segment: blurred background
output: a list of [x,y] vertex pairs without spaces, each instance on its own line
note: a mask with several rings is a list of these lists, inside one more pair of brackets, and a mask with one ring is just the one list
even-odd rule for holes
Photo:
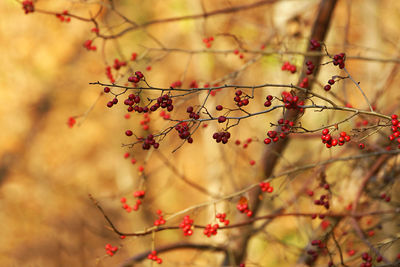
[[[257,181],[262,174],[259,164],[267,131],[281,116],[280,111],[243,121],[231,130],[232,138],[227,145],[216,144],[211,135],[222,128],[216,122],[197,129],[193,144],[185,144],[172,154],[181,143],[174,130],[162,141],[158,151],[143,151],[138,145],[132,148],[122,145],[132,143],[133,137],[124,136],[125,130],[130,129],[138,136],[156,133],[172,124],[155,113],[150,115],[149,130],[143,130],[143,115],[132,113],[129,119],[121,96],[119,104],[110,109],[105,106],[113,97],[102,93],[104,88],[88,83],[99,81],[107,83],[106,67],[113,65],[115,59],[128,62],[130,69],[112,70],[116,83],[124,85],[131,70],[141,70],[151,85],[167,88],[174,82],[182,81],[184,89],[190,87],[193,81],[202,86],[208,83],[254,85],[268,82],[283,84],[297,83],[297,76],[280,70],[284,60],[301,67],[303,56],[284,53],[288,51],[304,51],[319,1],[310,0],[282,1],[241,12],[200,19],[158,24],[144,29],[130,32],[117,39],[101,40],[91,31],[93,24],[73,18],[67,23],[52,15],[36,12],[25,15],[20,2],[4,0],[0,2],[0,47],[2,54],[0,69],[1,98],[0,113],[0,220],[3,228],[0,237],[0,266],[116,266],[130,256],[151,249],[152,236],[122,240],[107,227],[107,223],[88,196],[93,194],[119,229],[127,232],[138,231],[152,225],[158,208],[168,215],[191,206],[238,190]],[[326,42],[331,54],[346,52],[349,56],[397,60],[397,64],[383,61],[350,59],[346,65],[379,112],[390,114],[398,112],[400,2],[395,0],[339,0]],[[269,225],[270,234],[256,240],[249,256],[251,266],[293,266],[297,253],[308,241],[307,237],[317,225],[298,219],[284,218]],[[158,19],[182,16],[247,4],[252,1],[223,1],[147,0],[149,1],[115,1],[115,9],[139,24]],[[35,9],[62,13],[65,9],[72,14],[88,18],[103,7],[99,14],[100,33],[114,34],[129,26],[109,5],[111,1],[57,1],[42,0],[35,2]],[[327,151],[317,139],[295,136],[281,163],[280,169],[321,160],[340,153],[351,154],[351,148],[340,151]],[[333,73],[345,75],[330,65],[322,67],[316,87],[318,92],[341,103],[364,109],[368,108],[360,93],[350,81],[340,82],[332,95],[321,89]],[[222,255],[207,256],[205,252],[188,251],[184,257],[176,252],[163,256],[165,266],[170,266],[217,266]],[[267,210],[280,205],[293,195],[288,188],[296,189],[314,172],[310,171],[295,177],[278,178],[273,184],[279,194],[266,206]],[[348,203],[356,187],[348,178],[354,175],[354,168],[341,162],[327,177],[342,177],[340,202]],[[235,213],[235,199],[195,211],[191,214],[199,224],[207,224],[215,211]],[[313,129],[343,118],[343,114],[309,112],[302,118],[303,126]],[[203,104],[206,94],[197,94],[175,101],[171,118],[187,119],[186,106]],[[217,104],[233,107],[234,90],[224,90],[209,98],[206,105],[213,113]],[[147,194],[140,211],[127,213],[121,206],[120,198],[125,196],[130,204],[134,203],[133,191],[145,189]],[[247,111],[259,111],[267,94],[279,95],[281,89],[258,90]],[[181,231],[164,231],[156,236],[156,245],[173,243],[182,239]],[[210,51],[229,51],[217,53],[190,53],[160,50],[160,43],[166,48],[207,51],[203,38],[214,37]],[[277,51],[263,57],[250,53],[231,53],[236,49],[260,50],[264,44],[266,51]],[[108,243],[121,248],[114,257],[106,256],[104,246]],[[185,178],[207,189],[208,195],[185,183]],[[361,120],[355,119],[340,128],[349,132]],[[97,51],[88,51],[82,44],[92,38]],[[229,232],[209,242],[229,243]],[[190,241],[204,240],[204,236],[198,232]],[[371,136],[369,143],[378,145],[379,137]],[[309,208],[299,200],[295,209]],[[132,53],[137,53],[137,61],[130,61]],[[146,93],[146,97],[155,97],[157,93]],[[146,170],[142,173],[138,172],[139,165]],[[180,223],[177,217],[170,225]],[[149,266],[151,261],[144,261],[143,266]]]

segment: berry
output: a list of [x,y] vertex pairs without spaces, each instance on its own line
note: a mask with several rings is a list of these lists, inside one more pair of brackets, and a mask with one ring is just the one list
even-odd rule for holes
[[218,122],[221,123],[225,122],[226,121],[226,117],[222,116],[218,117]]

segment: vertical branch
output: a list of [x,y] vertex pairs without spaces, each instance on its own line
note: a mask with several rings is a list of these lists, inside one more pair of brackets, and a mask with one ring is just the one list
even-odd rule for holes
[[[318,41],[323,41],[325,38],[328,31],[332,16],[337,0],[321,0],[318,10],[318,13],[311,32],[310,39],[314,39]],[[287,146],[289,141],[289,137],[272,144],[265,149],[262,156],[264,178],[269,176],[273,173],[274,169],[278,162],[279,157],[283,152]],[[231,242],[229,250],[232,252],[235,262],[232,263],[227,257],[222,264],[238,264],[244,260],[249,241],[252,236],[252,227],[248,227],[236,232],[237,238],[234,242]],[[252,191],[249,196],[250,206],[255,214],[258,210],[260,205],[260,200],[258,196],[261,192],[259,188]],[[304,62],[311,60],[315,66],[314,77],[318,76],[319,67],[322,57],[323,56],[307,56],[304,58]],[[284,115],[285,118],[292,121],[296,121],[301,115],[300,111],[291,109],[286,111]],[[305,100],[308,94],[307,92],[297,91],[296,93],[301,101]],[[306,71],[304,67],[298,80],[302,81],[305,76],[306,78]],[[313,80],[309,82],[311,88]],[[309,47],[306,51],[310,51]]]

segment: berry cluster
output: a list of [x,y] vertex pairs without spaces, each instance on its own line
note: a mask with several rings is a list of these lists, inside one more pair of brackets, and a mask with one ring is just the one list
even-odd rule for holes
[[391,197],[386,194],[387,193],[382,193],[380,196],[380,198],[385,200],[386,202],[390,202],[391,201]]
[[278,137],[278,131],[268,131],[267,135],[269,136],[263,140],[265,144],[270,144],[272,141],[275,142],[279,141],[279,137],[281,139],[283,139],[289,134],[291,129],[294,125],[294,123],[293,121],[285,120],[282,118],[278,120],[278,124],[279,124],[281,132],[280,132]]
[[[273,131],[275,130],[271,131],[268,131],[267,134],[268,137],[264,139],[264,143],[266,144],[270,144],[272,141],[275,142],[279,141],[279,137],[277,131]],[[285,135],[282,132],[283,136]]]
[[148,254],[147,258],[151,260],[155,261],[159,264],[163,263],[162,262],[162,259],[158,257],[157,258],[157,253],[156,251],[152,251],[152,252]]
[[[142,203],[141,199],[143,199],[145,195],[145,191],[143,190],[138,190],[140,191],[135,191],[133,194],[133,195],[136,199],[137,197],[136,204],[131,208],[135,211],[137,211]],[[140,167],[144,168],[141,166],[139,166],[140,169]]]
[[212,227],[211,224],[207,224],[207,225],[203,232],[207,237],[211,237],[211,235],[215,235],[217,234],[217,230],[219,227],[219,225],[218,224],[214,224]]
[[225,131],[221,132],[215,132],[213,135],[213,139],[215,139],[217,143],[223,142],[221,143],[226,144],[231,136],[231,134],[229,132]]
[[331,88],[331,84],[332,86],[335,82],[335,80],[333,79],[329,79],[328,82],[329,83],[325,85],[324,88],[325,91],[329,91]]
[[315,205],[319,205],[323,206],[327,209],[329,209],[330,208],[329,199],[327,195],[323,194],[324,195],[321,195],[319,199],[314,200],[314,203]]
[[226,214],[224,213],[218,213],[217,215],[216,213],[216,218],[220,220],[219,221],[220,223],[224,223],[226,227],[228,224],[229,226],[230,221],[228,220],[226,220]]
[[151,147],[152,146],[156,149],[160,148],[159,147],[159,143],[158,143],[154,140],[154,136],[151,134],[150,133],[144,141],[142,146],[143,150],[149,150]]
[[184,236],[189,236],[193,234],[192,226],[194,221],[192,221],[194,220],[189,218],[191,217],[187,215],[185,216],[184,216],[183,220],[180,224],[179,227],[183,230]]
[[159,117],[161,117],[165,120],[169,120],[170,118],[170,114],[168,114],[164,111],[166,110],[162,110],[159,115],[161,116]]
[[311,243],[312,246],[316,247],[316,249],[311,249],[307,250],[307,254],[311,256],[310,262],[312,263],[316,261],[319,255],[319,253],[327,246],[320,240],[313,240]]
[[390,117],[392,118],[391,123],[392,124],[391,128],[392,134],[390,134],[389,139],[390,141],[394,141],[396,139],[397,144],[398,142],[398,147],[400,150],[400,122],[398,119],[398,115],[394,114]]
[[274,189],[270,184],[269,182],[260,182],[259,185],[261,189],[263,192],[272,193]]
[[372,267],[372,258],[367,252],[363,252],[365,253],[362,253],[361,257],[364,262],[363,261],[360,265],[360,267]]
[[290,121],[286,119],[286,120],[282,118],[278,120],[278,125],[279,123],[282,132],[284,133],[288,133],[294,125],[294,122],[292,121]]
[[157,210],[157,215],[158,213],[159,217],[156,221],[155,219],[154,226],[157,226],[162,225],[166,223],[165,219],[163,217],[162,212],[161,210]]
[[309,86],[309,82],[308,77],[304,77],[306,78],[303,78],[302,82],[300,82],[299,87],[303,88],[307,88]]
[[189,85],[190,88],[198,88],[199,86],[199,84],[195,81],[197,80],[192,80],[190,84]]
[[112,107],[118,103],[118,99],[116,98],[114,98],[114,99],[110,101],[107,103],[107,107],[111,108]]
[[[243,146],[243,148],[245,149],[249,146],[250,142],[251,144],[253,140],[252,138],[248,138],[244,141]],[[240,140],[236,140],[235,143],[236,145],[240,145],[241,143],[241,141]]]
[[243,94],[244,93],[240,90],[237,90],[235,93],[234,101],[235,101],[237,106],[240,107],[245,106],[249,104],[249,98],[246,94],[246,96],[242,96]]
[[340,69],[343,69],[345,66],[345,62],[344,64],[345,58],[345,53],[341,53],[336,55],[333,57],[333,63],[336,67],[338,65]]
[[22,2],[22,4],[25,14],[32,13],[34,12],[34,6],[33,1],[29,0],[26,0]]
[[341,131],[340,136],[338,139],[332,138],[332,137],[329,133],[329,129],[324,129],[322,132],[322,137],[321,135],[322,143],[324,143],[328,149],[329,148],[330,148],[337,145],[341,146],[345,144],[345,142],[349,142],[351,139],[351,138],[346,132],[342,132]]
[[235,55],[238,55],[240,59],[243,59],[244,57],[245,56],[241,53],[240,53],[238,49],[235,49],[234,52]]
[[62,22],[68,22],[66,23],[70,22],[71,18],[70,17],[66,17],[64,16],[68,16],[68,11],[66,10],[64,10],[62,14],[56,14],[56,17]]
[[311,39],[310,42],[310,50],[316,50],[320,48],[321,46],[321,45],[317,40],[313,39]]
[[92,40],[87,40],[85,41],[83,46],[88,50],[96,51],[97,49],[97,47],[92,45],[93,40],[92,42]]
[[180,138],[189,142],[187,143],[193,143],[193,138],[190,136],[189,127],[186,122],[183,122],[181,123],[175,127],[175,130],[178,131],[179,135]]
[[112,74],[111,67],[112,66],[107,66],[106,69],[106,75],[110,82],[113,83],[115,82],[115,80]]
[[194,112],[194,108],[191,106],[190,105],[187,109],[187,113],[189,113],[189,118],[193,118],[193,119],[197,120],[201,117],[200,116],[199,114]]
[[273,100],[273,96],[272,95],[268,95],[266,98],[266,101],[264,102],[264,106],[267,107],[271,106],[272,102],[271,101]]
[[164,94],[164,95],[157,98],[157,103],[156,103],[150,107],[151,112],[152,111],[156,111],[159,108],[166,108],[168,112],[170,112],[172,111],[174,107],[172,103],[173,103],[172,99],[168,94]]
[[[126,159],[130,157],[130,153],[129,152],[125,152],[127,153],[124,153],[124,158]],[[135,161],[135,163],[136,163],[136,162]]]
[[299,101],[299,100],[298,96],[294,95],[294,92],[288,92],[284,91],[281,95],[282,95],[282,101],[284,102],[285,108],[290,109],[296,109],[298,108],[300,112],[304,112],[304,108],[298,107],[304,105],[304,101]]
[[307,75],[311,75],[313,72],[315,68],[315,66],[312,61],[308,60],[305,64],[307,65],[307,69],[306,73]]
[[246,214],[249,218],[250,217],[253,215],[253,212],[249,209],[248,204],[248,202],[246,198],[244,197],[242,197],[239,201],[237,205],[236,206],[237,210],[238,210],[242,213]]
[[128,82],[137,83],[142,79],[144,78],[144,76],[142,72],[140,71],[136,71],[135,74],[135,76],[132,76],[128,77]]
[[68,122],[67,123],[69,128],[71,128],[75,125],[76,121],[77,120],[73,117],[69,117],[68,120]]
[[117,246],[113,247],[111,244],[107,243],[105,247],[106,252],[109,256],[113,256],[118,250],[118,247]]
[[171,83],[170,87],[175,88],[181,87],[182,86],[182,82],[178,80],[179,81],[176,81],[172,83]]
[[203,39],[203,43],[205,43],[206,47],[209,48],[211,47],[213,40],[214,42],[214,37],[210,36],[212,37],[205,38]]
[[284,63],[281,68],[282,71],[286,71],[285,70],[292,72],[290,73],[295,73],[297,69],[295,65],[289,64],[291,63],[287,61],[285,62]]
[[115,70],[119,70],[120,68],[125,66],[127,65],[126,61],[120,61],[117,59],[115,59],[114,62],[113,67]]
[[[144,119],[140,121],[141,127],[142,125],[143,130],[147,131],[149,128],[149,124],[150,120],[149,113],[144,113],[143,115]],[[169,114],[168,115],[169,117]]]

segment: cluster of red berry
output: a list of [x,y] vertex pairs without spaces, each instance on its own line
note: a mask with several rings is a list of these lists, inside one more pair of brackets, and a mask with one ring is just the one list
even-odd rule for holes
[[166,108],[168,112],[170,112],[172,111],[174,107],[173,105],[173,101],[171,97],[167,94],[164,94],[164,95],[157,98],[157,103],[156,103],[150,107],[150,111],[155,111],[159,108]]
[[105,246],[106,253],[110,256],[112,256],[118,251],[118,247],[117,246],[113,247],[111,244],[107,243]]
[[[139,111],[139,106],[135,104],[139,104],[141,100],[139,95],[131,94],[130,94],[127,96],[129,97],[124,100],[124,104],[128,106],[127,112],[132,112],[136,107],[136,111]],[[142,107],[142,113],[144,110],[143,109]],[[147,110],[148,112],[148,108],[146,106]]]
[[148,254],[147,258],[151,260],[155,261],[159,264],[160,264],[162,263],[162,259],[157,256],[157,252],[156,251],[152,251],[152,252]]
[[282,95],[282,100],[284,103],[286,109],[299,109],[300,112],[304,112],[304,108],[298,106],[302,106],[304,105],[304,101],[299,101],[299,97],[295,95],[294,96],[294,92],[288,92],[284,91],[281,95]]
[[245,106],[249,104],[249,97],[247,95],[243,95],[243,92],[241,90],[237,90],[235,93],[234,101],[235,101],[237,106],[240,107]]
[[131,212],[132,210],[137,211],[142,203],[141,199],[143,199],[145,195],[145,191],[144,190],[140,190],[133,193],[133,196],[137,199],[135,205],[134,204],[131,208],[126,202],[128,200],[124,197],[122,197],[120,201],[123,205],[122,207],[128,212]]
[[136,71],[135,74],[135,76],[132,76],[128,77],[128,82],[137,83],[142,79],[144,78],[144,76],[142,72],[140,71]]
[[260,182],[259,185],[261,189],[263,192],[272,193],[274,189],[270,184],[269,182]]
[[152,146],[156,149],[160,148],[159,147],[159,143],[158,143],[154,140],[154,136],[151,134],[149,134],[143,142],[142,146],[143,150],[149,150],[151,147]]
[[315,66],[312,61],[308,60],[305,64],[306,64],[307,68],[306,74],[309,75],[311,75],[313,72],[315,68]]
[[311,245],[317,248],[315,249],[309,249],[307,250],[307,254],[311,256],[311,259],[309,259],[311,263],[316,261],[319,255],[326,247],[326,245],[320,240],[312,240]]
[[173,88],[177,88],[182,86],[182,82],[178,80],[179,81],[176,81],[172,83],[171,83],[170,87]]
[[268,95],[266,98],[266,101],[264,102],[264,106],[267,107],[271,106],[273,98],[273,96],[272,95]]
[[203,232],[207,237],[211,237],[211,235],[216,235],[217,233],[217,229],[218,231],[219,226],[218,224],[214,224],[212,227],[211,224],[207,224],[207,225]]
[[331,88],[331,84],[332,86],[335,82],[335,80],[333,79],[329,79],[328,82],[329,83],[325,85],[324,88],[325,91],[329,91]]
[[201,117],[200,116],[199,114],[194,112],[194,108],[191,106],[190,105],[187,109],[187,113],[189,113],[189,118],[193,118],[193,119],[197,120]]
[[161,116],[159,117],[161,117],[165,120],[169,120],[170,118],[170,114],[168,114],[164,111],[166,110],[162,110],[159,115]]
[[56,17],[62,22],[68,22],[66,23],[70,22],[71,18],[68,16],[68,12],[69,11],[65,10],[61,13],[63,14],[56,14]]
[[215,132],[213,135],[213,139],[215,139],[217,143],[223,142],[221,143],[226,144],[231,136],[231,134],[229,132],[225,131],[221,132]]
[[338,65],[340,69],[343,69],[345,66],[345,53],[339,53],[341,54],[336,54],[333,58],[333,63],[336,67]]
[[120,68],[125,66],[127,65],[126,61],[120,61],[117,59],[115,59],[114,62],[113,67],[115,70],[119,70]]
[[211,47],[213,40],[214,42],[214,37],[210,36],[212,37],[205,38],[203,39],[203,43],[205,43],[206,47],[209,48]]
[[387,193],[382,193],[380,196],[380,198],[386,201],[386,202],[390,202],[391,201],[391,197],[386,194]]
[[226,213],[218,213],[217,215],[216,213],[216,218],[218,219],[220,223],[224,223],[225,226],[229,225],[230,221],[226,219]]
[[76,121],[77,120],[73,117],[69,117],[68,120],[68,122],[67,123],[69,128],[71,128],[75,125]]
[[158,213],[159,218],[155,220],[154,225],[155,226],[157,226],[162,225],[166,223],[165,219],[163,217],[162,212],[161,210],[157,210],[157,215]]
[[240,53],[238,49],[235,49],[234,52],[234,54],[239,56],[240,59],[243,59],[244,57],[243,53]]
[[107,66],[106,69],[106,75],[110,82],[113,83],[115,82],[115,80],[112,74],[111,67],[112,66]]
[[194,219],[190,219],[190,216],[186,215],[183,219],[179,226],[183,231],[184,235],[185,236],[189,236],[193,234],[192,226],[194,221],[192,220]]
[[[140,124],[145,131],[149,130],[149,124],[150,120],[149,113],[144,113],[143,116],[143,120],[140,121]],[[169,118],[169,114],[166,115],[164,115],[164,118],[168,115]]]
[[313,39],[311,39],[310,42],[310,50],[316,50],[320,48],[321,46],[321,45],[317,40]]
[[303,78],[302,82],[300,82],[299,87],[303,88],[307,88],[309,85],[309,81],[308,77],[304,77],[306,78]]
[[[368,254],[370,253],[365,252],[363,253],[362,253],[361,257],[363,261],[360,265],[360,267],[372,267],[372,257]],[[377,260],[378,262],[378,259]]]
[[322,132],[321,139],[323,144],[324,143],[328,149],[329,148],[330,148],[337,145],[341,146],[345,144],[345,142],[349,142],[351,139],[351,138],[346,132],[342,132],[341,131],[340,136],[338,139],[332,138],[331,134],[329,134],[329,129],[324,129]]
[[250,217],[253,215],[253,212],[249,209],[248,204],[248,202],[246,198],[244,197],[242,197],[239,201],[237,205],[236,206],[237,210],[238,210],[242,213],[246,214],[249,218]]
[[290,71],[291,73],[295,73],[297,69],[295,65],[289,64],[291,63],[287,61],[285,62],[284,63],[281,68],[282,71]]
[[398,142],[398,147],[400,150],[400,122],[398,119],[398,115],[394,114],[390,117],[392,118],[391,123],[392,124],[391,128],[392,134],[389,135],[389,140],[392,141],[396,140],[397,144]]
[[186,122],[183,122],[181,123],[175,127],[175,130],[178,131],[180,139],[187,140],[188,143],[193,143],[193,138],[190,136],[189,127]]
[[97,50],[97,47],[91,44],[94,42],[91,40],[86,40],[83,45],[87,50],[97,51],[95,50]]
[[26,14],[34,12],[34,6],[33,1],[29,0],[24,0],[22,3],[23,8],[25,13]]

